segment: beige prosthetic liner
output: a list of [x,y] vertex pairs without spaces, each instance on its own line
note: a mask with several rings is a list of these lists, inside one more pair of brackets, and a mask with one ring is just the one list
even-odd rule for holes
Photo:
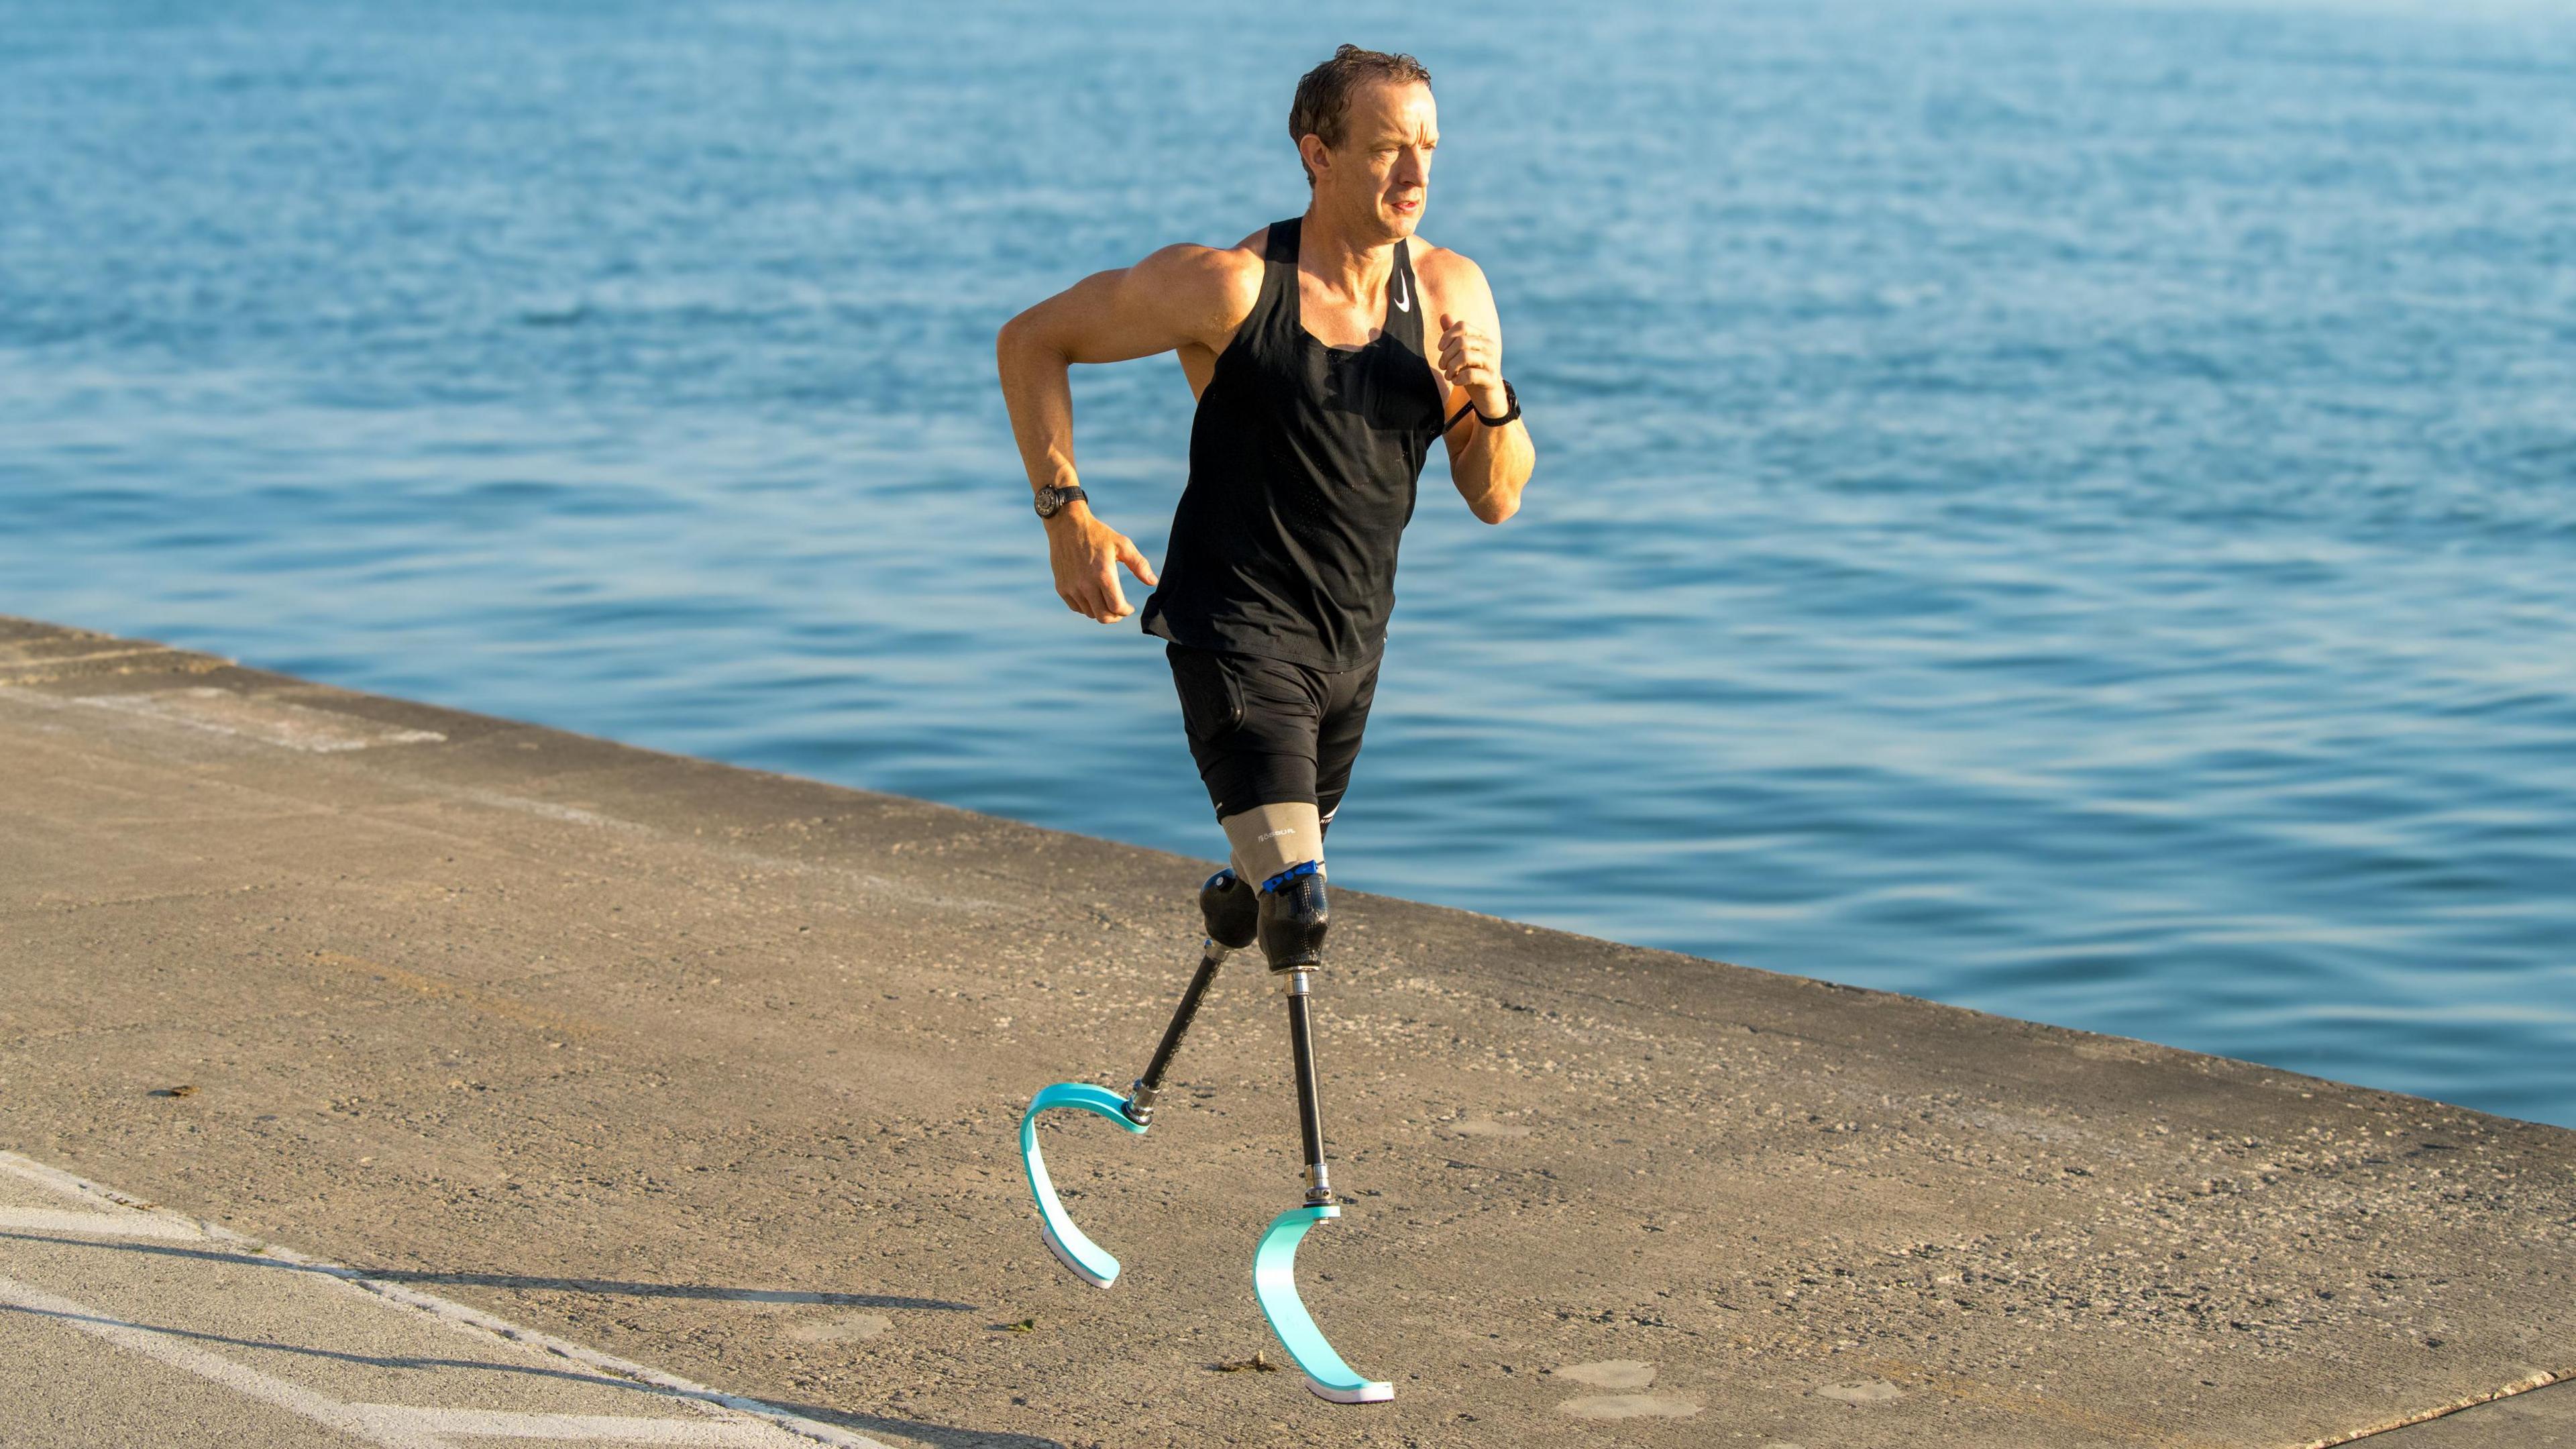
[[1303,861],[1323,861],[1323,839],[1317,803],[1284,802],[1261,805],[1219,820],[1230,842],[1232,868],[1238,878],[1255,887],[1286,869]]

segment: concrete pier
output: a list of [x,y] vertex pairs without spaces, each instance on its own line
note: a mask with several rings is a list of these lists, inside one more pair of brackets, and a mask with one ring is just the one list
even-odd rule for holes
[[[1307,1301],[1355,1367],[1397,1384],[1392,1405],[1337,1409],[1308,1397],[1280,1361],[1248,1291],[1254,1235],[1300,1194],[1282,1012],[1248,963],[1221,976],[1146,1138],[1070,1121],[1046,1140],[1072,1211],[1129,1266],[1107,1293],[1073,1279],[1040,1243],[1012,1137],[1030,1092],[1069,1077],[1123,1087],[1141,1065],[1194,959],[1197,861],[976,814],[331,687],[139,641],[0,618],[0,1148],[246,1240],[273,1244],[875,1443],[945,1446],[1313,1444],[1769,1446],[2321,1446],[2379,1433],[2396,1449],[2565,1442],[2576,1373],[2576,1133],[2252,1065],[1653,951],[1342,888],[1319,1014],[1321,1075],[1346,1220],[1317,1229],[1300,1256]],[[0,1393],[0,1443],[79,1443],[61,1406],[123,1391],[142,1342],[0,1303],[11,1373],[46,1393]],[[80,1257],[198,1249],[164,1236],[70,1233],[32,1197],[0,1229],[0,1280],[58,1271],[28,1303],[70,1302]],[[191,1329],[190,1352],[266,1356],[280,1378],[349,1362],[323,1318],[306,1327]],[[689,1419],[695,1408],[614,1409],[589,1380],[562,1390],[586,1407],[446,1405],[449,1443],[506,1414]],[[103,1268],[91,1278],[133,1324],[153,1292]]]

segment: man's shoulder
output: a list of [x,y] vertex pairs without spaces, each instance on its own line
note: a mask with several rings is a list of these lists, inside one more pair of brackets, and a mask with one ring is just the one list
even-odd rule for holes
[[1185,292],[1218,315],[1218,330],[1231,332],[1256,306],[1264,278],[1264,258],[1269,227],[1265,226],[1232,246],[1210,246],[1194,243],[1175,243],[1153,252],[1139,267],[1159,284]]
[[1264,264],[1269,227],[1265,225],[1231,246],[1212,246],[1195,243],[1176,243],[1163,247],[1152,255],[1156,258],[1169,258],[1220,271],[1249,271],[1257,277]]
[[1464,254],[1414,237],[1410,244],[1414,265],[1433,319],[1446,315],[1483,319],[1491,325],[1493,307],[1491,289],[1480,266]]
[[1415,236],[1407,244],[1417,273],[1427,284],[1437,287],[1444,283],[1481,284],[1485,276],[1477,263],[1462,253]]

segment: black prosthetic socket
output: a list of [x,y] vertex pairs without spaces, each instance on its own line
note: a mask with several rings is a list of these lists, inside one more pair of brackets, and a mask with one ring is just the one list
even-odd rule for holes
[[1236,877],[1229,868],[1210,877],[1200,890],[1199,899],[1208,938],[1229,949],[1241,949],[1252,945],[1256,938],[1259,910],[1256,887]]
[[1271,971],[1285,971],[1321,965],[1323,944],[1329,925],[1329,911],[1324,878],[1315,862],[1306,862],[1271,879],[1259,893],[1257,936]]

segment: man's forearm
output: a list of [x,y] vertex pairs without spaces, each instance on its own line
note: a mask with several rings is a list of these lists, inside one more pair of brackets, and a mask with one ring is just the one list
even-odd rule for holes
[[1489,524],[1499,524],[1518,510],[1521,494],[1534,469],[1535,453],[1525,428],[1519,420],[1495,429],[1471,417],[1460,424],[1474,430],[1474,435],[1453,464],[1452,473],[1473,514]]
[[1001,328],[996,345],[998,376],[1013,431],[1033,492],[1049,486],[1074,486],[1078,481],[1074,460],[1072,403],[1069,376],[1070,362],[1063,353],[1028,335],[1019,318]]

